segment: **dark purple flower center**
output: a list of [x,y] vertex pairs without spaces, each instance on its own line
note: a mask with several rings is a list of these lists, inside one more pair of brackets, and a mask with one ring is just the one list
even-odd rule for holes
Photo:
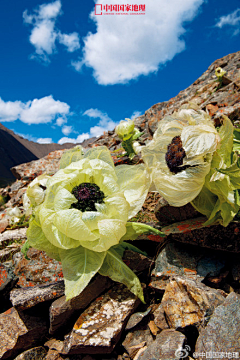
[[172,140],[170,144],[168,145],[166,154],[165,155],[165,159],[168,166],[169,170],[175,174],[185,169],[186,167],[187,166],[181,167],[179,167],[183,164],[183,160],[186,155],[185,151],[182,146],[182,142],[180,136],[175,136]]
[[96,206],[95,208],[95,203],[100,203],[100,204],[104,202],[103,200],[105,196],[103,192],[100,190],[99,186],[93,183],[82,183],[72,189],[72,193],[78,201],[78,202],[72,204],[71,207],[79,210],[83,212],[86,211],[97,211]]

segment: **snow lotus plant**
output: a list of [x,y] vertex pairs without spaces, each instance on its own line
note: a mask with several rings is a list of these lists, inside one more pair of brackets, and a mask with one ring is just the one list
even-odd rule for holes
[[122,141],[122,146],[127,153],[127,154],[131,161],[135,155],[136,154],[140,151],[140,146],[138,142],[136,141],[143,133],[144,132],[140,132],[135,126],[134,121],[130,119],[125,119],[127,120],[121,120],[119,124],[120,125],[116,125],[115,132]]
[[143,295],[141,285],[138,278],[121,259],[125,247],[132,246],[125,243],[124,240],[133,240],[143,232],[161,234],[158,230],[144,224],[128,222],[131,217],[135,216],[142,206],[148,192],[150,181],[148,173],[143,164],[131,166],[127,165],[121,165],[115,168],[110,152],[106,147],[102,146],[90,149],[84,155],[80,146],[64,153],[60,163],[60,170],[47,181],[44,199],[39,205],[35,205],[27,234],[29,245],[46,252],[49,256],[61,261],[65,283],[65,291],[67,300],[77,296],[87,285],[93,276],[98,272],[102,275],[108,276],[112,279],[123,283],[143,301]]
[[208,217],[207,225],[217,220],[225,226],[231,221],[238,211],[240,205],[239,200],[238,189],[240,189],[240,177],[238,156],[233,154],[233,127],[230,120],[224,116],[222,127],[217,131],[208,113],[198,109],[197,105],[191,104],[192,105],[182,107],[179,111],[170,116],[166,116],[159,123],[158,129],[154,134],[152,141],[142,148],[142,153],[143,159],[149,170],[153,182],[157,191],[167,200],[170,205],[177,207],[182,206],[190,202],[200,212]]

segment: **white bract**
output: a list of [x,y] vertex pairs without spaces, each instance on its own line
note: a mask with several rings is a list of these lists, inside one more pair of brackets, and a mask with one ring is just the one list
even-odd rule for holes
[[133,134],[134,129],[135,125],[134,126],[134,121],[130,119],[125,119],[127,120],[121,120],[119,124],[116,126],[115,131],[115,132],[119,137],[121,139],[124,141],[129,139]]
[[21,210],[17,206],[13,208],[7,208],[5,212],[8,217],[9,220],[11,224],[17,223],[19,222],[22,216]]
[[[97,272],[109,276],[114,280],[120,281],[127,285],[136,295],[143,299],[141,286],[137,277],[121,260],[121,244],[123,240],[136,238],[138,233],[147,232],[150,228],[156,233],[157,231],[143,224],[127,223],[128,219],[136,215],[141,208],[148,192],[150,181],[148,173],[143,164],[133,166],[127,165],[122,165],[115,167],[109,150],[103,146],[90,149],[84,156],[79,147],[66,153],[60,162],[60,170],[47,181],[44,201],[35,207],[27,234],[30,246],[46,251],[49,255],[62,262],[67,300],[79,294]],[[93,193],[97,196],[101,200],[93,200]],[[36,199],[40,195],[36,191]],[[86,203],[86,208],[81,207]]]
[[152,141],[142,148],[142,157],[149,170],[156,189],[168,202],[171,206],[182,206],[193,200],[200,192],[204,184],[206,175],[209,173],[211,165],[212,155],[217,148],[220,140],[218,133],[213,124],[210,117],[207,113],[196,108],[183,107],[177,112],[170,116],[165,116],[159,123],[158,128],[154,134]]
[[215,69],[215,74],[218,78],[222,78],[226,73],[226,71],[225,71],[220,67],[219,67]]

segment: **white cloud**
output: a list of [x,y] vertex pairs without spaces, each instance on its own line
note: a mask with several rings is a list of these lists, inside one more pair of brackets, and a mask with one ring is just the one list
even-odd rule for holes
[[62,131],[64,135],[68,136],[73,130],[72,126],[65,126],[67,125],[63,126]]
[[98,109],[94,109],[92,108],[87,110],[82,114],[85,116],[96,119],[99,119],[96,125],[91,127],[90,128],[89,133],[83,133],[79,135],[76,139],[72,138],[62,137],[58,142],[59,144],[63,144],[67,142],[76,143],[80,143],[87,139],[94,137],[98,137],[102,135],[105,131],[112,130],[118,125],[118,122],[114,122],[107,114],[103,112]]
[[70,108],[68,104],[57,100],[57,101],[53,99],[52,95],[39,99],[35,99],[26,103],[19,101],[11,102],[13,101],[4,102],[0,97],[0,121],[5,122],[10,121],[14,121],[18,119],[25,123],[29,124],[33,124],[48,123],[55,119],[57,115],[63,115],[65,116],[69,114],[69,110]]
[[5,121],[13,121],[19,118],[19,117],[25,106],[25,104],[20,101],[11,102],[13,101],[4,102],[0,97],[0,119],[2,122]]
[[96,137],[100,136],[105,132],[103,131],[113,130],[118,123],[114,122],[106,113],[104,113],[101,111],[100,110],[91,108],[91,109],[86,110],[83,115],[86,115],[91,118],[98,118],[100,119],[96,125],[90,128],[90,133],[91,137]]
[[130,118],[133,119],[142,115],[143,114],[139,111],[134,111]]
[[79,49],[80,48],[79,37],[78,33],[74,32],[75,33],[67,34],[59,34],[59,42],[67,47],[67,49],[69,52],[73,52]]
[[[158,70],[160,65],[165,63],[170,60],[177,54],[185,49],[185,44],[183,36],[186,31],[184,27],[185,23],[193,20],[204,0],[160,0],[156,1],[152,0],[145,0],[144,3],[146,7],[145,15],[128,15],[96,16],[93,11],[90,15],[91,19],[95,22],[97,28],[96,33],[88,33],[84,40],[84,55],[83,60],[86,66],[93,68],[93,74],[98,83],[104,85],[125,83],[142,75],[147,75]],[[95,2],[105,5],[110,2],[106,0],[95,0]],[[117,4],[126,4],[125,0],[119,0]],[[77,61],[73,65],[77,70]]]
[[222,27],[227,25],[235,27],[237,27],[239,28],[235,30],[234,35],[238,34],[239,33],[240,19],[240,7],[233,12],[227,15],[223,16],[220,17],[215,25],[215,27],[217,27],[222,28]]
[[31,44],[35,46],[36,52],[39,55],[45,60],[47,60],[47,54],[49,55],[53,53],[53,51],[55,48],[55,42],[57,35],[55,31],[54,30],[54,24],[52,21],[48,20],[43,20],[45,21],[42,21],[34,27],[31,34],[29,39]]
[[42,144],[47,144],[52,143],[52,138],[39,138],[38,140],[37,138],[37,143]]
[[57,126],[61,126],[68,121],[67,120],[67,119],[62,117],[58,117],[56,120],[56,124]]
[[23,14],[24,23],[29,24],[33,26],[29,39],[30,43],[35,47],[35,56],[32,57],[37,56],[44,61],[47,62],[49,61],[49,56],[55,51],[56,47],[56,41],[66,46],[68,52],[73,52],[80,48],[79,35],[75,32],[68,34],[62,34],[60,30],[56,26],[56,20],[59,15],[61,15],[61,0],[55,0],[57,1],[47,4],[41,4],[38,8],[34,10],[34,13],[29,15],[27,10],[24,11]]
[[65,143],[75,143],[73,144],[81,143],[85,140],[90,138],[90,135],[87,133],[83,133],[79,135],[76,139],[72,138],[65,137],[61,138],[58,142],[58,144],[62,144],[61,145]]

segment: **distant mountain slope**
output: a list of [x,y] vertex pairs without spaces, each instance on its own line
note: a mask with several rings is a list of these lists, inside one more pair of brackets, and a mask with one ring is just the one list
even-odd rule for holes
[[[7,128],[0,123],[0,187],[5,185],[10,181],[15,179],[10,169],[11,167],[34,160],[36,160],[45,156],[50,152],[57,150],[63,149],[67,149],[71,148],[76,145],[72,143],[67,143],[62,145],[54,143],[46,144],[39,144],[28,140],[16,134],[11,130]],[[85,141],[81,144],[84,146],[94,141],[96,138],[92,138]]]

